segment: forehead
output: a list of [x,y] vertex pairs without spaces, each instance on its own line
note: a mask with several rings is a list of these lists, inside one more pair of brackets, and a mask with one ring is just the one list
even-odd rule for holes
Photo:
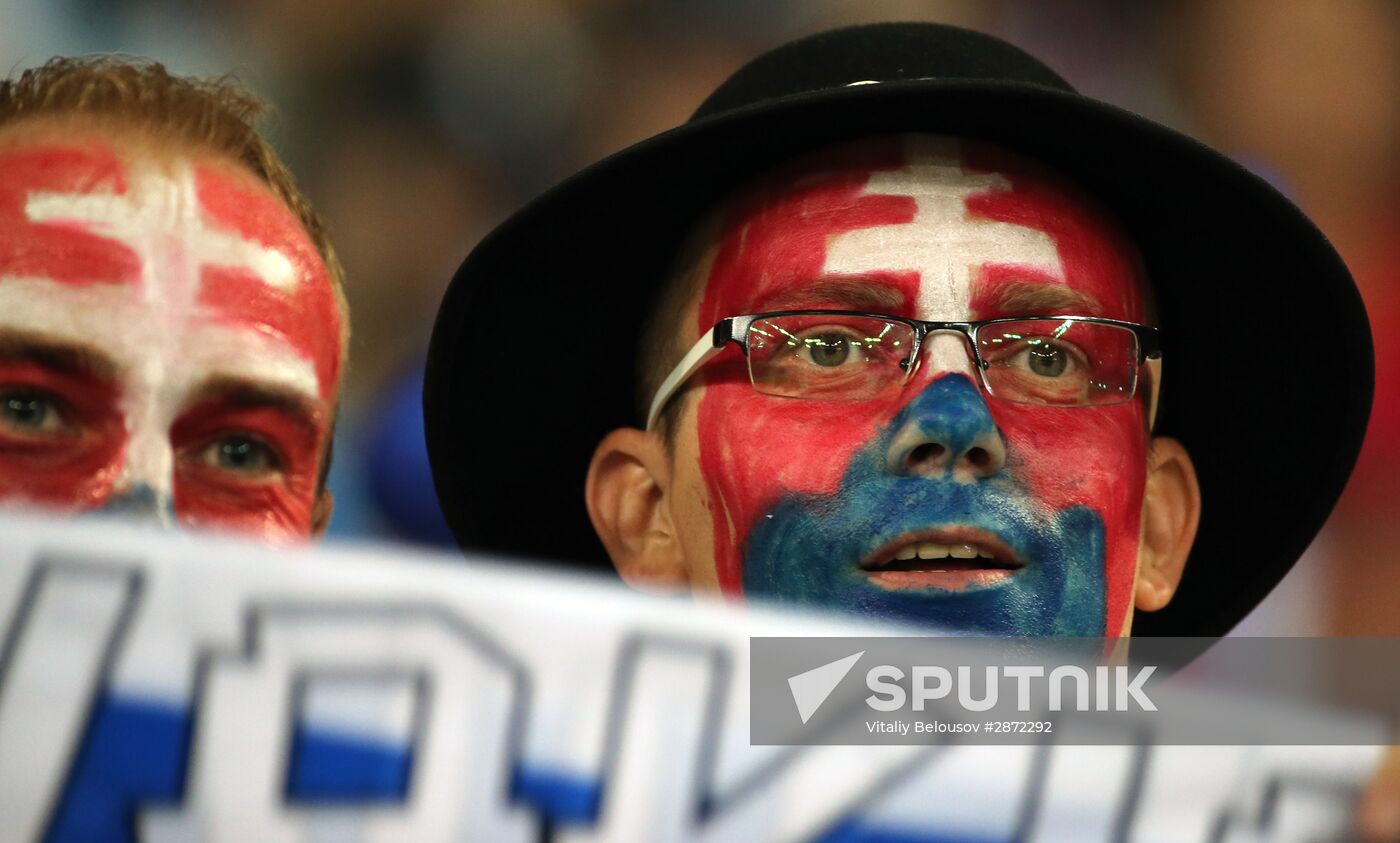
[[98,138],[77,142],[40,138],[0,143],[0,327],[21,328],[60,340],[81,340],[85,345],[138,347],[157,339],[181,339],[180,356],[202,360],[207,366],[239,367],[273,354],[301,361],[315,391],[324,397],[333,392],[339,375],[341,314],[324,262],[295,215],[253,173],[216,156],[152,151]]
[[933,319],[987,318],[1037,297],[1025,295],[1031,285],[1054,286],[1077,293],[1070,300],[1089,304],[1096,314],[1134,320],[1143,318],[1143,278],[1134,248],[1113,218],[1075,185],[1035,162],[989,144],[940,136],[906,135],[871,139],[824,150],[787,163],[745,187],[719,208],[709,224],[713,261],[702,296],[700,320],[705,327],[725,316],[775,305],[838,306],[843,302],[803,300],[804,291],[831,289],[833,277],[848,289],[852,280],[896,292],[906,314]]

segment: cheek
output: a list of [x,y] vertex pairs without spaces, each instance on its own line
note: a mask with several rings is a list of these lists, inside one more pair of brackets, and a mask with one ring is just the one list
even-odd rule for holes
[[714,367],[719,378],[710,379],[699,405],[697,427],[701,471],[713,509],[716,570],[721,589],[736,595],[741,587],[743,553],[750,529],[785,494],[834,494],[855,453],[871,441],[881,427],[888,424],[897,408],[886,402],[833,402],[775,398],[755,393],[738,363],[738,377],[722,377],[733,366]]
[[[1132,485],[1126,481],[1145,475],[1146,433],[1139,402],[1095,409],[1034,407],[1003,402],[989,403],[993,418],[1005,441],[1012,461],[1008,467],[1020,484],[1045,505],[1057,510],[1073,504],[1086,504],[1103,511],[1117,510],[1129,503],[1121,491]],[[1136,484],[1136,499],[1141,500],[1141,483]]]
[[8,441],[0,434],[0,499],[30,502],[62,510],[79,510],[97,507],[105,503],[122,468],[125,435],[118,429],[80,441],[36,448],[31,444]]
[[1146,474],[1147,435],[1141,401],[1095,409],[1054,409],[995,402],[990,408],[1008,449],[1008,471],[1048,513],[1083,504],[1100,514],[1105,532],[1105,568],[1108,630],[1120,629],[1128,607],[1137,564],[1141,511]]
[[271,542],[283,543],[306,540],[310,535],[316,494],[314,481],[296,489],[269,486],[265,487],[242,488],[214,478],[196,469],[183,468],[177,471],[174,498],[174,504],[180,523],[191,528],[234,532]]

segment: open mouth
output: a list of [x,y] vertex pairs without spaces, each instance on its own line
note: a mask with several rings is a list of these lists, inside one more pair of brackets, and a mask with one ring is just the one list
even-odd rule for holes
[[860,568],[875,585],[888,590],[918,590],[933,589],[960,591],[990,587],[1007,581],[1026,565],[1004,541],[988,531],[974,528],[955,527],[900,535],[860,561]]

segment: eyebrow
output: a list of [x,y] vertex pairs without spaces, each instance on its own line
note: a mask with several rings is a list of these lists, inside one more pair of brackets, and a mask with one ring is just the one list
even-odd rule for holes
[[93,347],[48,339],[40,334],[7,329],[0,331],[0,360],[20,360],[34,362],[46,368],[66,375],[94,377],[106,380],[114,380],[118,372],[118,365],[109,357]]
[[227,376],[215,376],[205,381],[194,391],[187,405],[192,406],[216,401],[243,407],[265,407],[275,409],[289,415],[310,426],[328,411],[323,401],[306,395],[298,390],[243,380]]
[[[1019,281],[1011,281],[998,284],[986,294],[985,299],[995,311],[1003,314],[1024,315],[1099,315],[1102,311],[1101,305],[1093,296],[1058,283]],[[974,301],[982,299],[982,295],[974,295]]]
[[905,307],[905,296],[898,290],[881,281],[859,276],[822,276],[803,283],[791,283],[769,296],[760,299],[761,309],[766,310],[793,309],[812,306],[816,303],[835,304],[858,310],[881,311],[895,311]]

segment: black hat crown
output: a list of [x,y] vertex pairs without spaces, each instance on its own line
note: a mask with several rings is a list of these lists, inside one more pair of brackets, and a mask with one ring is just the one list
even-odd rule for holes
[[1058,74],[1019,48],[988,35],[956,27],[930,23],[879,23],[819,33],[787,44],[755,58],[732,75],[701,104],[692,117],[693,121],[776,98],[869,83],[938,79],[1031,84],[1074,93],[1074,89]]

